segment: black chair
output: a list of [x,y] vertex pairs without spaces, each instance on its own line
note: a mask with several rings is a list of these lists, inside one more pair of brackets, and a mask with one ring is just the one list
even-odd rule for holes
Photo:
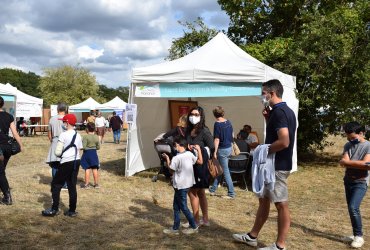
[[229,169],[231,175],[237,175],[235,174],[241,175],[243,181],[245,186],[245,190],[248,190],[247,177],[249,171],[248,169],[250,158],[250,150],[248,145],[245,140],[238,139],[234,139],[235,143],[239,146],[240,154],[236,156],[231,156],[229,159],[228,165]]

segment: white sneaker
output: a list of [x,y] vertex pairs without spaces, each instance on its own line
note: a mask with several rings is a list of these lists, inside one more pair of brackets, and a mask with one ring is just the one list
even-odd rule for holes
[[183,233],[188,235],[196,233],[198,233],[199,229],[199,227],[198,225],[195,229],[191,228],[183,229],[182,231]]
[[[258,248],[258,250],[279,250],[279,249],[276,245],[276,243],[273,244],[273,245],[266,247],[262,248]],[[281,250],[285,250],[288,248],[284,248]]]
[[257,240],[258,239],[254,239],[250,238],[248,234],[246,233],[244,234],[233,234],[232,236],[235,240],[246,244],[250,246],[256,247],[258,243]]
[[185,228],[189,228],[190,226],[189,222],[185,222],[187,223],[181,223],[181,227]]
[[359,236],[355,236],[351,244],[351,247],[356,248],[361,248],[363,246],[364,242],[364,241],[363,237]]
[[163,233],[171,235],[179,235],[179,230],[175,230],[171,227],[172,228],[165,229],[164,228]]

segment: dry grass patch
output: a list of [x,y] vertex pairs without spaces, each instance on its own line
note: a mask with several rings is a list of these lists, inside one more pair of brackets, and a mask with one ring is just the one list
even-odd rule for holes
[[[146,171],[129,178],[124,177],[125,143],[117,145],[108,142],[114,141],[110,133],[99,154],[102,165],[100,172],[101,189],[78,190],[78,217],[70,218],[62,215],[52,218],[41,217],[41,210],[50,206],[51,199],[50,190],[51,172],[49,167],[44,163],[49,144],[46,136],[27,137],[23,139],[26,151],[12,158],[8,166],[7,175],[12,189],[15,202],[13,206],[0,206],[0,249],[174,249],[249,249],[245,246],[232,241],[231,234],[237,232],[244,232],[252,226],[257,208],[258,202],[252,193],[236,188],[237,196],[236,200],[225,200],[218,197],[208,197],[211,222],[211,228],[201,228],[199,234],[190,237],[184,235],[169,237],[162,233],[163,228],[172,225],[172,204],[173,190],[163,178],[154,183],[150,179],[157,171]],[[341,237],[352,233],[346,208],[342,181],[343,171],[336,163],[345,141],[340,138],[334,138],[336,149],[329,152],[322,152],[334,159],[330,162],[319,161],[299,166],[299,171],[289,177],[292,220],[292,227],[289,235],[288,244],[289,249],[348,249],[347,245],[341,242]],[[276,236],[276,208],[271,208],[271,216],[260,235],[261,246],[272,243]],[[366,235],[370,230],[370,220],[368,215],[370,211],[369,201],[366,196],[362,208],[366,247],[370,239]],[[61,209],[65,210],[68,205],[68,193],[63,191],[61,197]],[[79,179],[82,180],[84,172],[80,170]],[[220,188],[219,193],[226,193],[225,188]]]

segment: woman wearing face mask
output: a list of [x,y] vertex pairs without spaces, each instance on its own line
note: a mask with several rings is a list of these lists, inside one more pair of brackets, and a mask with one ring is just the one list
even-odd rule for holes
[[[208,204],[205,192],[205,188],[209,188],[209,173],[208,169],[207,164],[209,157],[208,153],[205,147],[208,147],[211,155],[214,150],[214,144],[212,135],[209,130],[205,125],[205,118],[204,111],[201,107],[197,107],[190,110],[188,117],[187,127],[186,134],[187,141],[189,145],[189,150],[192,150],[194,145],[199,145],[202,150],[203,164],[199,165],[200,164],[194,164],[194,175],[196,183],[189,191],[188,195],[189,195],[194,217],[197,225],[202,225],[209,226],[208,211]],[[199,206],[202,211],[203,218],[201,221],[199,214]]]

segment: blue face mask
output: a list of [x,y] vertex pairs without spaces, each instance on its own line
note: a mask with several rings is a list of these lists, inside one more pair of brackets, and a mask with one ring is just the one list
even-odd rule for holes
[[352,145],[356,145],[356,144],[360,143],[360,140],[357,138],[349,141]]
[[65,132],[67,129],[67,128],[63,123],[62,128]]

